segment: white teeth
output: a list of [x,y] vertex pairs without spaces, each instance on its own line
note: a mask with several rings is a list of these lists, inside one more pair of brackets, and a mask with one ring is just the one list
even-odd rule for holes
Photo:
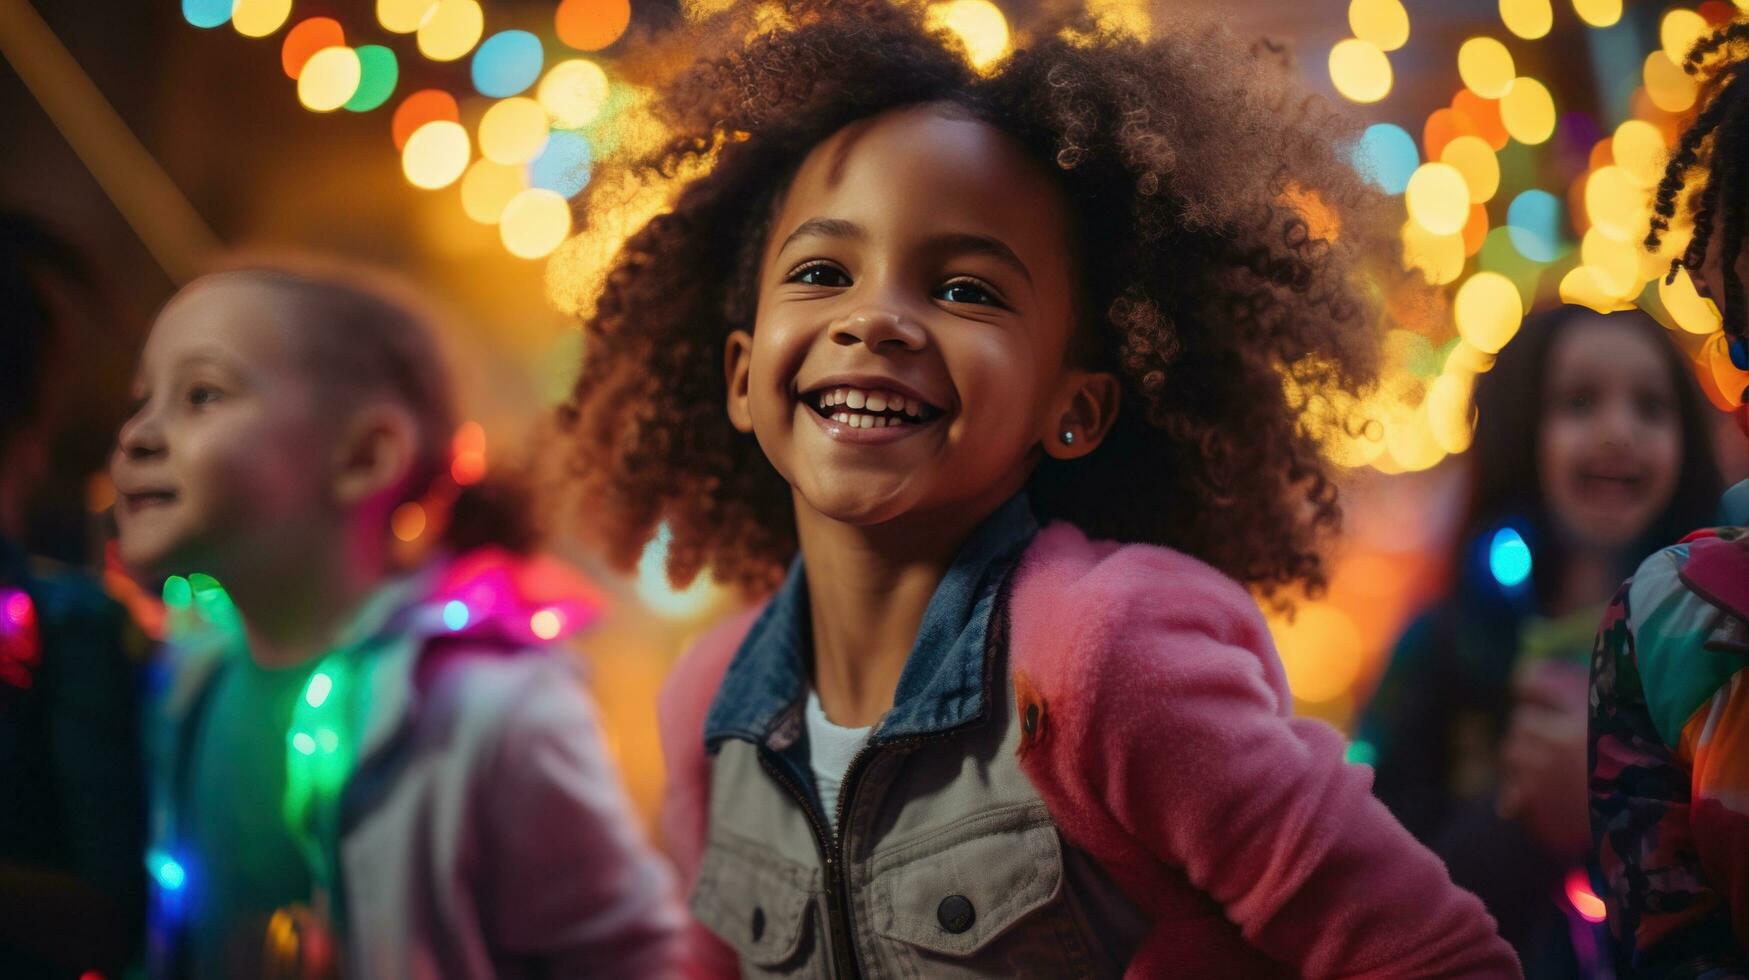
[[866,407],[871,412],[880,412],[885,410],[888,406],[888,398],[886,392],[870,392],[866,397]]
[[844,405],[848,396],[848,390],[844,388],[838,388],[833,390],[833,403],[836,405]]
[[846,413],[839,412],[841,413],[836,413],[831,416],[832,421],[842,424],[847,424],[849,417]]
[[865,407],[866,401],[865,393],[859,389],[849,389],[846,402],[847,406],[852,409],[861,409]]

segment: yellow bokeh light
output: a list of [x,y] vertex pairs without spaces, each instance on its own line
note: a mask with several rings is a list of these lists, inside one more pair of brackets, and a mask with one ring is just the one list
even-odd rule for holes
[[402,153],[403,173],[411,184],[426,189],[437,189],[451,184],[462,175],[470,160],[470,144],[467,132],[459,123],[446,120],[437,120],[424,124],[409,137]]
[[1678,269],[1673,282],[1666,284],[1663,277],[1658,277],[1658,294],[1666,310],[1679,328],[1686,332],[1701,335],[1711,334],[1720,329],[1723,317],[1711,299],[1700,296],[1687,269]]
[[1552,26],[1553,12],[1550,0],[1499,0],[1499,10],[1502,21],[1511,32],[1521,38],[1532,40],[1541,38],[1548,34]]
[[1653,188],[1661,179],[1668,153],[1662,132],[1655,126],[1643,120],[1633,119],[1624,122],[1617,128],[1611,140],[1611,153],[1613,161],[1624,169],[1627,175],[1643,186]]
[[1462,173],[1449,163],[1430,162],[1421,165],[1411,176],[1405,191],[1405,201],[1410,218],[1435,235],[1453,235],[1461,232],[1470,216],[1471,201],[1468,185]]
[[1584,236],[1581,247],[1581,262],[1592,269],[1600,286],[1610,294],[1626,299],[1637,295],[1646,279],[1642,277],[1641,251],[1636,244],[1613,238],[1594,225]]
[[1496,355],[1482,351],[1460,338],[1448,354],[1441,373],[1473,376],[1491,370],[1496,359]]
[[285,22],[291,12],[292,0],[236,0],[232,12],[231,22],[239,34],[248,37],[265,37],[277,31]]
[[948,0],[944,2],[931,4],[927,10],[927,22],[932,29],[950,31],[965,45],[969,60],[975,68],[982,70],[992,65],[1007,51],[1009,43],[1009,29],[1006,19],[999,8],[988,0]]
[[1509,51],[1500,41],[1489,37],[1473,37],[1463,43],[1458,52],[1459,73],[1464,85],[1477,95],[1489,99],[1499,99],[1505,95],[1516,77],[1516,66]]
[[1698,95],[1698,86],[1695,80],[1685,72],[1661,50],[1655,50],[1648,55],[1643,66],[1643,80],[1648,97],[1658,109],[1671,113],[1682,113],[1692,107]]
[[1406,43],[1410,35],[1410,21],[1406,10],[1400,0],[1351,0],[1348,10],[1348,22],[1355,37],[1374,45],[1382,51],[1396,50]]
[[1441,152],[1440,161],[1456,168],[1464,178],[1472,203],[1481,203],[1492,199],[1498,189],[1500,178],[1498,161],[1490,145],[1478,136],[1463,135],[1450,140]]
[[1513,138],[1527,145],[1541,144],[1552,136],[1556,123],[1556,110],[1551,94],[1541,82],[1527,75],[1513,80],[1500,102],[1502,124]]
[[527,187],[525,168],[519,165],[501,164],[488,159],[479,159],[469,166],[461,181],[461,194],[464,209],[470,218],[483,224],[496,224],[510,200]]
[[499,223],[501,238],[506,249],[516,256],[528,259],[542,258],[554,251],[563,243],[571,228],[571,214],[568,202],[559,193],[541,188],[530,188],[515,195],[504,208]]
[[1436,443],[1447,453],[1454,454],[1465,452],[1469,447],[1473,438],[1476,414],[1472,401],[1473,375],[1462,373],[1444,373],[1433,380],[1423,404],[1429,429]]
[[1365,104],[1378,102],[1389,94],[1393,83],[1392,69],[1388,58],[1379,47],[1367,41],[1356,38],[1348,38],[1337,43],[1329,54],[1329,71],[1334,86],[1341,95],[1353,102]]
[[1466,256],[1465,243],[1461,233],[1438,235],[1429,231],[1418,222],[1411,220],[1404,224],[1402,236],[1404,268],[1420,270],[1431,285],[1445,285],[1455,281],[1463,271]]
[[1673,8],[1666,13],[1660,23],[1660,44],[1663,51],[1674,64],[1681,65],[1693,44],[1709,33],[1707,21],[1698,12],[1684,8]]
[[1126,34],[1145,39],[1150,35],[1152,27],[1152,17],[1148,0],[1087,0],[1085,7],[1100,29]]
[[297,82],[298,97],[301,103],[311,111],[326,112],[338,109],[354,96],[362,75],[362,66],[356,51],[349,47],[339,46],[322,49],[310,57],[303,66]]
[[477,0],[439,0],[438,4],[427,14],[417,30],[417,45],[423,55],[432,61],[452,61],[467,55],[480,40],[484,25],[483,12]]
[[533,159],[547,143],[549,123],[546,111],[538,101],[525,97],[515,97],[500,101],[487,110],[479,123],[479,140],[482,156],[500,164],[521,164]]
[[1587,265],[1579,265],[1570,270],[1563,278],[1559,286],[1559,295],[1564,303],[1586,307],[1596,312],[1606,314],[1632,308],[1632,304],[1613,292],[1598,274],[1597,270]]
[[1651,198],[1649,189],[1635,181],[1623,166],[1609,165],[1594,171],[1586,181],[1584,197],[1587,216],[1593,228],[1623,242],[1637,242],[1643,238],[1649,223]]
[[1612,26],[1619,21],[1622,15],[1622,0],[1573,0],[1573,5],[1577,14],[1583,22],[1590,26],[1599,28]]
[[410,34],[417,31],[426,17],[437,4],[438,0],[377,0],[376,9],[377,19],[384,29],[393,33]]
[[1269,627],[1293,695],[1302,701],[1318,703],[1331,701],[1346,693],[1359,679],[1364,652],[1360,634],[1351,617],[1341,610],[1324,603],[1299,604],[1291,623],[1284,617],[1271,618]]
[[1499,273],[1484,271],[1473,274],[1459,288],[1453,303],[1453,316],[1462,339],[1484,353],[1498,353],[1516,333],[1524,316],[1523,298],[1512,281]]
[[607,102],[610,90],[608,77],[599,65],[585,59],[570,59],[554,65],[542,80],[537,91],[536,99],[549,114],[557,128],[578,129],[588,125],[596,119]]
[[1432,468],[1444,459],[1447,454],[1435,438],[1427,423],[1425,411],[1399,405],[1390,415],[1386,424],[1387,458],[1402,472],[1417,472]]

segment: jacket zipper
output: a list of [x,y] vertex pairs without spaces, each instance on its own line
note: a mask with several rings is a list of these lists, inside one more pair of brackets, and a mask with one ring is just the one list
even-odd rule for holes
[[817,809],[805,791],[786,773],[769,761],[763,745],[759,754],[762,767],[788,792],[806,814],[824,865],[828,924],[835,977],[839,980],[857,980],[861,975],[854,945],[854,926],[850,911],[850,894],[848,876],[844,871],[846,860],[846,842],[841,832],[857,780],[864,768],[863,761],[878,750],[905,747],[946,737],[959,731],[957,727],[938,732],[903,737],[877,745],[865,744],[853,757],[847,769],[835,807],[835,822],[830,831],[822,825]]
[[[861,973],[854,947],[854,928],[849,909],[850,899],[848,876],[844,873],[846,843],[840,832],[866,758],[878,750],[911,746],[948,737],[984,720],[989,712],[988,704],[978,717],[957,726],[940,731],[902,737],[876,745],[867,743],[852,757],[842,782],[835,809],[835,823],[829,835],[809,794],[784,771],[768,759],[769,750],[760,742],[757,752],[762,768],[790,794],[806,815],[825,868],[828,928],[836,980],[859,980]],[[986,693],[993,687],[989,673],[998,664],[1006,664],[1008,635],[1007,612],[1014,569],[1006,570],[991,616],[992,632],[986,637],[984,654],[986,671],[984,686]]]

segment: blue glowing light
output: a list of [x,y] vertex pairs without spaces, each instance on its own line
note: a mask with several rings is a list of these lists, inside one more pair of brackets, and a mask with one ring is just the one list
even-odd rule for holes
[[1520,534],[1512,528],[1502,528],[1494,534],[1489,547],[1489,568],[1494,577],[1504,588],[1515,588],[1523,584],[1530,576],[1533,564],[1531,550]]
[[1558,255],[1561,208],[1559,200],[1553,195],[1540,189],[1523,191],[1513,199],[1508,208],[1507,219],[1511,242],[1520,254],[1527,258],[1540,263],[1553,262]]
[[545,147],[529,166],[529,185],[554,191],[567,199],[580,192],[590,179],[592,152],[588,140],[578,133],[566,131],[554,131],[550,135]]
[[445,604],[442,613],[444,625],[452,631],[458,631],[466,627],[470,619],[470,612],[468,606],[460,600],[452,600]]
[[159,887],[167,891],[178,891],[186,884],[187,876],[185,869],[172,857],[160,851],[154,850],[148,854],[148,867]]
[[1352,163],[1364,178],[1390,195],[1403,193],[1420,160],[1414,139],[1403,128],[1387,123],[1379,123],[1368,127],[1352,151]]
[[472,60],[471,73],[474,86],[482,95],[493,98],[507,98],[523,92],[539,78],[543,62],[542,42],[533,34],[519,29],[500,32],[485,40],[476,51]]
[[1744,337],[1730,337],[1727,342],[1727,351],[1731,362],[1737,369],[1749,371],[1749,346]]
[[1345,762],[1370,766],[1376,765],[1377,755],[1377,750],[1375,746],[1366,740],[1357,739],[1350,742],[1345,752]]
[[199,28],[213,28],[227,23],[231,18],[235,0],[183,0],[182,6],[184,18],[192,25]]

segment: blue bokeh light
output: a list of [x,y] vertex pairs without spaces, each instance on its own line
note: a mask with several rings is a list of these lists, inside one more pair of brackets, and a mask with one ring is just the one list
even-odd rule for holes
[[507,98],[525,91],[539,78],[544,58],[541,42],[534,34],[519,30],[507,30],[495,34],[480,45],[472,58],[471,75],[474,86],[482,95],[493,98]]
[[1553,262],[1559,253],[1561,207],[1559,201],[1554,195],[1539,189],[1531,189],[1518,194],[1508,206],[1507,220],[1510,239],[1515,249],[1526,258],[1541,263]]
[[1490,543],[1488,556],[1490,572],[1500,585],[1509,589],[1517,588],[1530,578],[1533,565],[1531,549],[1517,530],[1508,527],[1497,530]]
[[198,28],[215,28],[228,22],[232,16],[234,0],[183,0],[182,7],[184,17],[192,25]]
[[458,631],[466,627],[470,619],[470,612],[468,606],[460,600],[452,600],[444,605],[442,616],[445,626],[452,631]]
[[568,199],[578,194],[589,181],[591,173],[592,152],[588,140],[580,134],[567,131],[554,131],[550,135],[546,146],[531,163],[529,169],[529,186],[551,190]]
[[1401,127],[1387,123],[1379,123],[1368,127],[1353,148],[1351,157],[1353,165],[1365,179],[1389,194],[1402,194],[1420,161],[1414,139]]

